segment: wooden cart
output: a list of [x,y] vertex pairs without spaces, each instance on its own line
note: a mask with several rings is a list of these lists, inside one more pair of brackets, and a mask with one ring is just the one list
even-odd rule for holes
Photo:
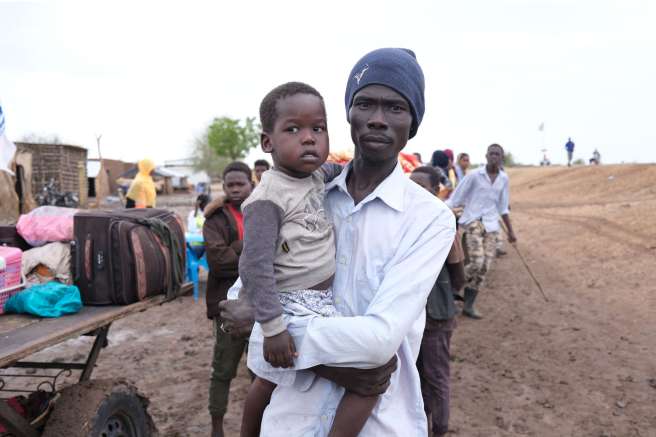
[[[7,381],[22,378],[42,379],[39,390],[48,391],[54,401],[54,410],[52,416],[60,412],[77,408],[75,402],[84,402],[79,395],[80,388],[85,389],[89,382],[101,349],[107,346],[107,334],[113,321],[164,303],[165,299],[162,294],[128,306],[86,306],[77,314],[54,319],[45,319],[20,315],[0,315],[0,422],[10,435],[18,437],[34,437],[42,435],[39,429],[43,428],[43,435],[58,435],[48,431],[51,418],[46,413],[37,421],[30,423],[2,400],[3,393],[19,393],[28,391],[9,387]],[[67,424],[68,428],[67,435],[114,436],[150,436],[152,422],[145,408],[143,399],[134,388],[124,381],[117,381],[116,387],[109,387],[105,381],[102,386],[107,392],[93,417],[79,417],[76,423]],[[37,352],[82,335],[96,337],[84,362],[37,362],[25,360]],[[66,391],[70,386],[61,390],[56,379],[62,375],[72,376],[73,372],[79,372],[77,396],[66,396]],[[185,283],[180,293],[190,292],[192,283]],[[53,375],[42,371],[53,369],[59,372]],[[34,369],[26,374],[16,369]],[[80,427],[85,427],[83,432],[79,431]],[[57,399],[57,394],[64,394]]]

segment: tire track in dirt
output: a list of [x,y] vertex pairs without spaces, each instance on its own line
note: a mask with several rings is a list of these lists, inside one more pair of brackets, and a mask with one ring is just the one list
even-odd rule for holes
[[[640,252],[651,252],[656,250],[656,239],[652,236],[625,229],[622,224],[601,217],[593,216],[558,214],[543,212],[538,213],[523,209],[512,212],[525,214],[532,217],[549,219],[569,223],[577,226],[587,231],[595,234],[615,243],[624,245]],[[627,239],[618,238],[622,236]],[[626,239],[633,240],[628,242]]]
[[545,209],[568,208],[577,208],[589,206],[595,206],[624,205],[629,205],[641,202],[656,202],[656,197],[647,197],[645,198],[635,198],[613,201],[602,201],[580,202],[573,203],[563,202],[542,203],[524,202],[514,202],[513,206],[521,211],[533,209]]

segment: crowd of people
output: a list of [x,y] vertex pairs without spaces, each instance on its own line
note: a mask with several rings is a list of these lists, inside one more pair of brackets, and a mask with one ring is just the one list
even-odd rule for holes
[[245,349],[252,379],[243,413],[241,436],[315,435],[334,436],[427,435],[442,436],[448,431],[450,342],[459,310],[455,299],[464,300],[462,314],[475,319],[482,317],[474,305],[494,257],[502,220],[510,242],[516,241],[509,215],[508,177],[503,170],[503,148],[496,143],[487,147],[486,165],[471,170],[469,155],[447,149],[434,151],[429,164],[418,167],[407,177],[398,162],[398,155],[420,127],[424,111],[424,76],[412,50],[380,49],[366,54],[352,69],[346,86],[345,107],[356,151],[354,159],[345,166],[327,163],[329,141],[323,96],[313,87],[296,81],[280,85],[267,94],[260,105],[262,151],[271,154],[273,165],[258,159],[253,172],[244,162],[231,162],[222,173],[224,196],[211,201],[201,197],[188,219],[190,227],[202,228],[209,269],[206,300],[208,317],[214,321],[215,342],[209,396],[213,436],[222,436],[230,385]]

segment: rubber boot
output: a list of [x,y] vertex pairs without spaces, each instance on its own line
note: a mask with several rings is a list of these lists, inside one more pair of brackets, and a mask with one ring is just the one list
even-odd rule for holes
[[476,311],[474,307],[474,303],[478,294],[478,290],[472,288],[466,287],[464,293],[464,302],[463,311],[462,311],[464,315],[474,319],[482,319],[482,315]]

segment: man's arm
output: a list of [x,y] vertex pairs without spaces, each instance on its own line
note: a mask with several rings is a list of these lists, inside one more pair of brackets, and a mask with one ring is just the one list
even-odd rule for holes
[[508,237],[508,241],[512,243],[516,242],[516,237],[510,220],[509,213],[509,183],[506,178],[506,182],[500,196],[498,203],[498,211],[501,216],[507,230]]
[[304,339],[298,351],[297,368],[308,368],[322,364],[331,366],[376,367],[384,365],[397,351],[412,325],[423,313],[428,295],[447,256],[453,242],[455,231],[455,221],[450,211],[445,210],[424,228],[413,227],[404,237],[404,241],[415,241],[407,246],[401,247],[395,256],[365,314],[361,316],[347,317],[315,318],[309,322]]
[[445,203],[452,209],[458,207],[465,206],[469,193],[473,184],[474,173],[469,173],[462,179]]
[[379,367],[371,369],[364,369],[344,367],[331,367],[322,365],[311,368],[314,373],[319,376],[329,380],[342,387],[361,396],[375,396],[383,394],[389,386],[392,373],[396,371],[398,359],[394,355],[387,363]]

